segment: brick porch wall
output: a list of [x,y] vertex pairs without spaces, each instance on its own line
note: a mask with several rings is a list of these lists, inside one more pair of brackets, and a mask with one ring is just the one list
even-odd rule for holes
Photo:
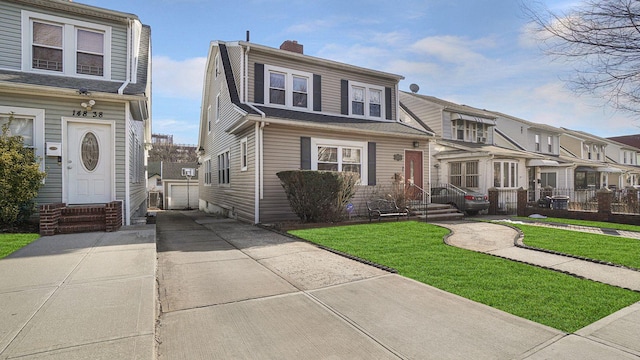
[[50,236],[54,235],[58,227],[59,220],[61,215],[61,210],[67,205],[63,203],[56,203],[52,204],[44,204],[39,206],[40,222],[39,226],[40,236]]
[[107,203],[105,208],[106,220],[106,231],[111,232],[118,231],[121,227],[123,222],[122,211],[122,201],[112,201],[114,202]]

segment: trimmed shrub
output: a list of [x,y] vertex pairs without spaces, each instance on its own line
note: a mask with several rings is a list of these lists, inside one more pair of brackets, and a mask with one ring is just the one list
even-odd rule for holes
[[346,212],[346,206],[355,194],[355,187],[359,177],[357,173],[343,172],[299,170],[277,172],[277,174],[285,191],[292,210],[303,222],[336,222],[341,220]]
[[9,227],[28,220],[35,210],[35,205],[33,200],[37,195],[46,174],[40,171],[33,149],[24,147],[23,138],[19,136],[11,136],[9,128],[14,115],[10,115],[9,122],[3,125],[0,137],[0,227]]

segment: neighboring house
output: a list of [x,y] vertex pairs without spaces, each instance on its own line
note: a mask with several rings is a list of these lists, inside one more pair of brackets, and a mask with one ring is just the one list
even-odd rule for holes
[[276,173],[280,171],[300,169],[350,171],[360,174],[360,183],[354,202],[356,212],[363,214],[364,199],[381,187],[389,187],[404,176],[419,186],[429,177],[429,141],[433,134],[428,131],[411,127],[399,122],[398,84],[402,76],[304,55],[302,45],[288,40],[278,49],[241,41],[231,42],[213,41],[210,46],[205,76],[199,139],[200,179],[200,210],[220,213],[253,223],[265,223],[295,219]]
[[564,133],[561,137],[562,150],[569,156],[575,157],[576,167],[574,171],[574,185],[576,189],[596,189],[604,187],[621,189],[627,186],[638,184],[640,177],[640,170],[637,166],[637,149],[627,145],[580,131],[563,128]]
[[41,161],[41,169],[48,174],[36,200],[38,204],[59,203],[79,205],[121,202],[123,223],[130,224],[131,218],[146,215],[146,185],[145,166],[147,150],[145,146],[151,139],[151,103],[150,28],[142,24],[136,15],[60,0],[0,0],[0,14],[2,18],[2,34],[0,44],[0,123],[6,123],[11,114],[14,118],[11,128],[12,133],[22,135],[27,146],[32,147]]
[[502,144],[496,128],[498,116],[492,112],[454,103],[433,97],[414,93],[400,92],[400,101],[403,111],[404,122],[413,126],[430,129],[438,135],[437,140],[430,143],[432,157],[431,184],[447,183],[487,193],[489,188],[514,189],[527,186],[526,169],[527,162],[544,159],[543,155],[526,151],[525,147],[509,143]]
[[620,136],[615,137],[611,137],[607,138],[607,139],[615,141],[619,143],[625,144],[632,147],[636,151],[637,155],[635,164],[637,165],[640,164],[640,134],[636,134],[632,135]]
[[526,163],[526,183],[520,184],[524,188],[535,191],[529,191],[530,201],[540,199],[542,189],[548,187],[568,189],[573,187],[573,175],[574,161],[561,156],[560,145],[560,137],[564,130],[549,125],[536,123],[498,112],[493,112],[497,115],[494,141],[497,145],[508,148],[522,150],[541,155],[543,157],[529,159]]
[[147,182],[148,202],[147,206],[150,208],[156,208],[163,209],[163,194],[162,171],[162,162],[155,162],[149,161],[147,167]]
[[161,178],[164,209],[170,210],[175,209],[189,209],[198,208],[199,196],[198,163],[184,163],[162,162],[161,167]]

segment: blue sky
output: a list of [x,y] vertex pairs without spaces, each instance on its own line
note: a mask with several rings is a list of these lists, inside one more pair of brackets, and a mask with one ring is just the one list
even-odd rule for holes
[[[153,133],[174,134],[174,142],[192,144],[197,142],[203,74],[209,43],[214,40],[244,40],[249,29],[252,42],[277,48],[285,40],[295,40],[304,45],[305,54],[402,75],[406,78],[400,84],[400,89],[408,91],[410,83],[420,85],[420,93],[471,106],[502,112],[531,121],[585,131],[605,137],[640,133],[640,122],[605,105],[602,100],[588,96],[578,96],[568,91],[563,80],[571,74],[572,64],[554,61],[542,54],[538,46],[527,33],[527,21],[516,0],[422,0],[398,1],[329,0],[321,1],[293,0],[241,0],[235,1],[209,0],[74,0],[77,2],[135,14],[152,29],[153,73]],[[576,0],[543,0],[544,4],[553,10],[560,11],[576,4]]]

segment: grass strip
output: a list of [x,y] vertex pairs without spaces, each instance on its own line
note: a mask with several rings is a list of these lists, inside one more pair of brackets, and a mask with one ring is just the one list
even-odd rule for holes
[[6,234],[0,234],[0,259],[1,259],[16,251],[34,241],[40,237],[39,234],[20,234],[8,233]]
[[573,332],[631,304],[640,301],[640,293],[570,276],[565,274],[454,247],[444,244],[443,238],[449,230],[425,223],[406,221],[289,231],[294,235],[318,244],[351,254],[367,260],[394,268],[399,274],[438,288],[569,333]]
[[623,224],[604,222],[581,220],[558,218],[541,218],[519,217],[510,217],[511,220],[531,221],[540,222],[555,223],[582,226],[602,228],[613,229],[617,230],[630,231],[640,232],[640,226]]
[[523,241],[526,245],[538,248],[556,251],[567,254],[575,255],[587,258],[608,262],[633,268],[640,269],[640,240],[621,237],[579,232],[568,230],[540,227],[532,225],[526,225],[514,223],[508,224],[519,229],[524,233],[524,237]]

